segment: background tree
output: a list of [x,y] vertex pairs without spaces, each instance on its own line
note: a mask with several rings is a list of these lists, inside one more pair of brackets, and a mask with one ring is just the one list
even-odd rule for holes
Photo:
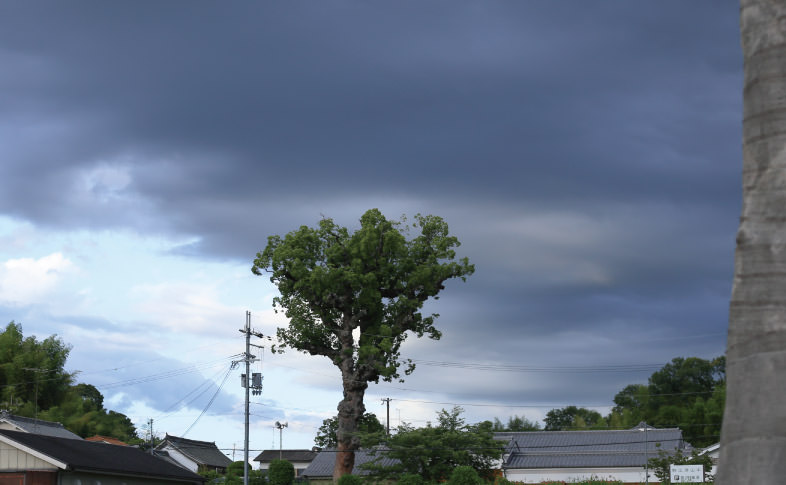
[[[319,429],[315,439],[315,445],[322,448],[337,448],[337,439],[338,419],[335,415],[334,417],[325,419]],[[371,413],[364,413],[358,424],[356,434],[360,435],[362,440],[363,435],[369,435],[380,436],[384,434],[386,428],[379,421],[375,414]]]
[[[282,345],[314,355],[326,356],[340,369],[344,396],[338,407],[337,450],[334,477],[350,473],[354,465],[354,452],[360,444],[356,433],[359,422],[365,411],[363,400],[369,382],[388,381],[400,378],[400,347],[410,331],[419,337],[426,335],[437,340],[441,335],[434,325],[436,314],[423,316],[420,311],[428,298],[436,298],[447,280],[454,278],[464,279],[475,270],[466,258],[455,261],[459,241],[449,233],[447,224],[440,217],[416,215],[413,225],[388,220],[376,209],[370,209],[360,219],[360,228],[353,233],[329,219],[323,219],[316,228],[302,226],[284,237],[270,236],[264,250],[257,255],[251,271],[259,275],[266,270],[281,294],[274,299],[274,307],[284,309],[290,323],[276,332]],[[415,365],[406,360],[405,375],[413,371]],[[410,230],[419,231],[417,236],[407,239]]]
[[786,386],[782,385],[783,371],[786,366],[786,245],[784,221],[786,210],[786,55],[786,0],[741,0],[741,35],[744,64],[743,108],[743,201],[736,249],[734,282],[730,306],[729,331],[727,343],[728,375],[727,401],[721,439],[718,485],[729,485],[742,483],[771,484],[782,483],[786,473]]
[[104,397],[96,387],[83,383],[71,385],[75,374],[66,372],[64,367],[71,348],[55,335],[40,341],[33,336],[25,338],[22,332],[22,325],[11,321],[0,335],[0,383],[5,407],[20,416],[33,417],[62,423],[66,428],[82,437],[92,436],[97,434],[116,438],[126,442],[138,441],[135,427],[128,416],[103,408]]
[[495,416],[492,427],[493,431],[506,432],[514,432],[537,431],[541,430],[541,425],[536,421],[530,421],[524,416],[519,416],[516,415],[509,417],[507,423],[503,423]]
[[[422,428],[415,428],[408,425],[399,426],[397,433],[392,436],[374,453],[378,455],[376,459],[363,465],[373,479],[397,479],[404,474],[413,474],[421,476],[426,481],[442,481],[448,479],[455,468],[459,466],[467,466],[472,468],[485,478],[491,478],[495,465],[495,461],[501,457],[504,444],[493,439],[492,423],[488,421],[469,426],[460,415],[464,411],[458,406],[449,411],[442,410],[437,414],[437,425],[429,424]],[[398,461],[396,465],[384,466],[379,464],[384,456]]]
[[684,439],[697,447],[703,447],[718,441],[722,419],[722,413],[725,397],[725,357],[720,357],[710,360],[693,357],[686,358],[678,357],[651,375],[647,385],[636,384],[628,385],[614,397],[615,406],[606,420],[609,426],[615,428],[632,428],[642,421],[657,427],[678,427],[682,430]]
[[0,335],[0,384],[2,391],[2,399],[7,407],[22,415],[32,416],[38,411],[47,409],[63,399],[73,380],[73,375],[63,370],[71,348],[55,335],[40,341],[33,336],[24,338],[21,324],[11,321]]
[[550,431],[577,429],[606,428],[607,426],[606,422],[600,413],[583,407],[569,406],[563,408],[550,410],[544,419],[545,425],[545,430]]

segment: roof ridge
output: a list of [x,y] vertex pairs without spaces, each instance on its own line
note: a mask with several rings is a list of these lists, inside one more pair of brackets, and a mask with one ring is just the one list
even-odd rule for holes
[[36,424],[60,428],[64,428],[63,424],[59,422],[43,420],[41,419],[15,415],[8,413],[0,413],[0,419],[7,419],[11,421],[28,422],[26,423]]
[[165,435],[165,439],[171,439],[174,441],[178,441],[188,443],[207,445],[212,445],[216,447],[215,441],[211,442],[207,441],[196,440],[170,435],[168,433]]

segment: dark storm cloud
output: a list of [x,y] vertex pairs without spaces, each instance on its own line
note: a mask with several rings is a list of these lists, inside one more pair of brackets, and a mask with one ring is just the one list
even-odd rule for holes
[[[733,238],[739,207],[741,72],[736,6],[709,0],[693,2],[562,2],[230,3],[7,3],[0,6],[0,97],[0,212],[51,227],[130,227],[137,230],[194,237],[177,251],[190,256],[250,260],[269,235],[316,223],[322,213],[350,226],[367,207],[380,206],[389,217],[420,212],[444,215],[479,269],[466,285],[453,285],[435,307],[452,334],[449,347],[436,347],[439,358],[554,360],[547,342],[596,336],[610,341],[570,358],[664,363],[683,351],[713,355],[722,349],[732,265]],[[598,379],[541,382],[554,393],[580,389],[596,397]],[[517,350],[534,340],[526,356]],[[472,348],[485,338],[494,344]],[[698,342],[690,336],[716,335]],[[620,375],[607,388],[626,381]]]
[[[8,67],[3,83],[11,106],[8,119],[22,121],[22,147],[8,148],[6,176],[20,182],[4,202],[5,209],[52,223],[62,215],[34,208],[56,202],[72,207],[74,172],[103,162],[122,163],[124,157],[138,158],[129,190],[170,213],[174,229],[202,232],[213,220],[187,216],[193,203],[205,199],[239,206],[250,199],[266,208],[274,204],[257,193],[337,198],[345,187],[361,194],[388,193],[489,196],[503,200],[527,198],[545,203],[652,198],[731,205],[725,196],[733,186],[729,176],[707,181],[706,171],[728,176],[736,147],[715,154],[696,138],[721,140],[738,103],[724,88],[738,82],[734,16],[709,1],[682,8],[679,15],[663,4],[639,6],[563,4],[570,13],[541,4],[442,5],[400,4],[376,7],[356,4],[306,5],[167,5],[44,4],[7,6],[2,37]],[[700,33],[686,19],[693,15],[703,18]],[[35,135],[56,137],[53,144],[41,143]],[[83,225],[95,216],[85,207]],[[104,215],[104,224],[123,224]],[[26,27],[35,19],[36,31]]]

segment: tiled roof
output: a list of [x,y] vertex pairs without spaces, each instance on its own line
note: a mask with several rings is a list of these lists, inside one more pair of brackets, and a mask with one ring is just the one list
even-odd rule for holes
[[269,463],[270,461],[279,459],[280,457],[285,460],[292,462],[311,462],[317,454],[317,451],[307,450],[263,450],[253,461]]
[[0,422],[4,421],[26,432],[56,437],[81,440],[83,438],[68,430],[60,423],[36,419],[13,415],[5,411],[0,412]]
[[233,462],[217,448],[214,442],[210,442],[194,440],[173,436],[167,434],[165,438],[156,448],[158,450],[165,449],[166,445],[170,445],[199,464],[214,467],[226,467]]
[[67,464],[69,470],[99,473],[106,473],[168,479],[197,484],[203,483],[203,478],[196,474],[132,447],[110,446],[100,443],[5,430],[0,430],[0,439],[34,450],[57,461]]
[[546,468],[612,466],[644,466],[649,458],[656,457],[659,451],[671,452],[689,447],[683,440],[681,430],[677,428],[657,429],[644,425],[633,429],[623,430],[542,431],[526,432],[509,432],[495,433],[495,439],[508,441],[506,452],[508,456],[503,464],[503,468]]
[[[307,468],[303,471],[301,475],[308,478],[332,477],[336,458],[336,449],[327,449],[318,452]],[[359,450],[355,452],[355,466],[352,473],[358,475],[367,475],[367,471],[359,468],[360,465],[367,463],[377,458],[378,455],[371,455],[368,450]],[[384,457],[377,464],[384,466],[390,466],[399,463],[398,461]]]
[[532,454],[513,454],[502,466],[507,469],[552,468],[582,468],[605,467],[640,467],[645,465],[648,459],[657,457],[657,454],[631,453],[571,453],[545,454],[536,453]]

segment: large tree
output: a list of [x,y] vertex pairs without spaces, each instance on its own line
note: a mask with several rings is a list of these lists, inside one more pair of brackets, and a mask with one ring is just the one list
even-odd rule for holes
[[737,237],[734,282],[731,298],[727,350],[727,398],[721,440],[721,451],[717,484],[722,485],[753,483],[762,485],[782,483],[786,473],[786,388],[783,384],[786,353],[786,0],[741,0],[741,36],[744,64],[743,111],[743,205]]
[[[363,400],[369,382],[388,381],[401,378],[400,367],[405,363],[404,374],[410,374],[415,367],[410,360],[402,360],[399,351],[409,332],[438,340],[441,334],[433,324],[438,314],[424,315],[420,311],[428,298],[436,298],[447,280],[454,278],[464,279],[475,270],[466,258],[456,260],[455,250],[460,244],[457,238],[449,234],[448,226],[441,217],[416,215],[412,224],[386,219],[378,209],[371,209],[360,217],[360,228],[353,232],[334,223],[333,219],[323,218],[315,228],[304,226],[283,236],[270,236],[264,250],[257,255],[251,271],[259,275],[266,271],[281,294],[274,299],[274,307],[284,309],[290,325],[278,329],[277,336],[282,345],[313,355],[326,356],[340,369],[344,396],[338,406],[337,450],[334,478],[350,473],[354,465],[354,451],[359,447],[358,424],[365,411]],[[409,239],[410,231],[419,233]]]

